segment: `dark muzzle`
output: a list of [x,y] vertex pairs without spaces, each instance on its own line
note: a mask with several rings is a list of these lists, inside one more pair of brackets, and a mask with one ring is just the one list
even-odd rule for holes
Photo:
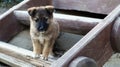
[[49,28],[48,27],[47,19],[42,19],[41,21],[40,19],[38,23],[37,21],[36,27],[38,31],[45,31]]

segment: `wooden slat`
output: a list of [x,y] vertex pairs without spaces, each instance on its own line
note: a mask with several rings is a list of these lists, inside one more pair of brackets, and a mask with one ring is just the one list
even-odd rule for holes
[[[79,56],[86,56],[94,59],[94,61],[95,59],[99,67],[103,67],[102,66],[113,53],[111,46],[110,39],[110,35],[112,27],[113,24],[115,20],[120,14],[120,5],[115,9],[102,21],[96,26],[87,34],[78,42],[67,52],[54,63],[53,62],[52,67],[65,67],[69,66],[70,62],[74,59]],[[106,51],[108,52],[110,53],[106,53]],[[104,60],[101,60],[102,59]]]
[[[18,10],[27,10],[28,8],[37,6],[38,7],[39,6],[52,5],[52,0],[34,0],[36,1],[32,0],[29,0],[27,3],[22,5]],[[23,0],[25,1],[27,0]]]
[[13,67],[35,67],[35,66],[31,64],[16,58],[11,56],[6,55],[2,53],[0,53],[0,61]]
[[83,11],[91,12],[96,13],[104,14],[108,14],[116,7],[120,4],[120,0],[91,0],[93,1],[89,0],[53,0],[53,5],[58,9],[72,10]]
[[34,56],[33,52],[22,48],[11,45],[7,43],[1,42],[0,43],[0,52],[5,54],[19,59],[28,63],[30,63],[36,66],[42,66],[49,67],[54,60],[50,59],[49,61],[45,61],[40,59],[33,59],[32,57]]
[[18,24],[18,22],[13,14],[13,11],[19,8],[24,4],[28,2],[30,0],[26,0],[22,2],[16,6],[15,6],[11,8],[7,11],[1,15],[0,16],[0,41],[4,41],[7,42],[18,33],[23,30],[23,26],[22,25],[21,26],[19,22]]
[[[63,14],[54,13],[54,17],[56,21],[60,24],[60,30],[64,32],[66,32],[78,34],[85,34],[89,32],[92,28],[98,24],[98,21],[99,23],[102,19],[91,18],[78,16],[71,15],[67,15]],[[29,16],[27,11],[20,11],[16,10],[15,12],[14,10],[14,15],[16,16],[17,20],[18,20],[24,24],[29,25],[30,24],[29,20]]]
[[[0,41],[4,41],[7,42],[18,33],[24,29],[24,28],[20,23],[19,24],[15,18],[16,17],[12,14],[14,13],[11,13],[7,15],[7,16],[0,20]],[[1,17],[0,16],[0,18],[1,18]]]
[[113,49],[117,52],[120,52],[120,15],[116,20],[113,26],[111,34],[111,41]]

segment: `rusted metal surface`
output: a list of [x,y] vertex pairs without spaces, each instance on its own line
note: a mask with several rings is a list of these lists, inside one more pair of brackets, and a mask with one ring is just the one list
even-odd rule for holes
[[93,1],[89,0],[53,0],[53,4],[56,8],[60,9],[73,10],[86,11],[96,13],[104,14],[108,14],[116,7],[120,4],[120,0],[91,0]]

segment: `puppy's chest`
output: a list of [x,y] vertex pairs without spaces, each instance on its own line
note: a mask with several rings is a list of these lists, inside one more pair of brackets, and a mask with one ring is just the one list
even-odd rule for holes
[[43,34],[40,34],[38,40],[39,38],[39,41],[43,44],[46,38]]
[[34,39],[38,39],[40,42],[40,43],[44,44],[45,40],[51,39],[50,38],[50,36],[46,35],[43,33],[34,33],[33,36]]

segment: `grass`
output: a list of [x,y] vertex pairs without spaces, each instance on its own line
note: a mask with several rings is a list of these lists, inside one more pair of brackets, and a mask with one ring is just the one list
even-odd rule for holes
[[24,0],[0,0],[0,7],[7,8],[9,8],[21,2],[22,1]]

